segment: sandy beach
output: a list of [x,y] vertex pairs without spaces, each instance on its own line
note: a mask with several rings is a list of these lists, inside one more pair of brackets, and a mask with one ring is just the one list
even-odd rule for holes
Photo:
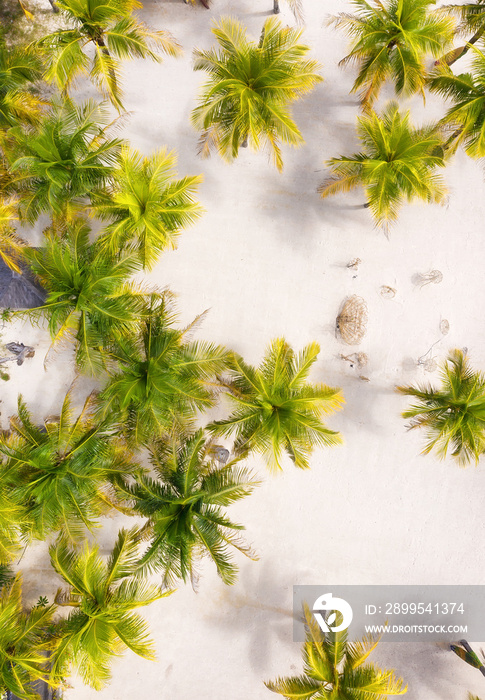
[[[231,517],[246,526],[245,537],[259,555],[257,563],[235,554],[241,572],[237,585],[225,587],[210,562],[203,562],[197,594],[187,585],[144,611],[157,646],[158,662],[152,663],[129,653],[114,663],[112,684],[99,693],[74,678],[67,700],[125,700],[136,697],[164,700],[270,700],[274,696],[262,681],[301,672],[300,645],[292,641],[292,587],[296,584],[483,584],[483,535],[484,466],[460,468],[452,460],[420,455],[424,436],[407,430],[400,414],[409,401],[395,392],[395,385],[438,380],[438,371],[426,372],[425,359],[442,362],[450,349],[467,347],[474,368],[485,369],[485,334],[481,313],[485,285],[482,268],[485,191],[483,165],[459,151],[443,172],[450,194],[446,205],[406,205],[387,238],[364,208],[362,191],[321,200],[316,188],[328,174],[326,159],[359,150],[354,122],[359,112],[356,96],[349,95],[355,72],[337,67],[349,44],[344,34],[324,25],[327,15],[351,9],[343,0],[304,0],[305,22],[303,39],[322,66],[324,81],[292,110],[306,142],[300,149],[283,148],[284,171],[279,175],[266,154],[243,149],[235,163],[225,164],[217,154],[205,161],[196,155],[198,135],[188,121],[205,76],[192,70],[192,49],[212,46],[211,22],[221,16],[237,16],[256,38],[272,7],[272,0],[215,0],[210,11],[178,1],[146,0],[139,16],[152,27],[168,29],[183,46],[184,56],[158,64],[147,61],[126,62],[123,69],[127,117],[120,133],[146,155],[164,145],[177,152],[179,175],[204,175],[199,198],[206,211],[197,224],[181,234],[177,250],[165,253],[147,279],[176,293],[181,325],[209,310],[196,336],[232,348],[257,365],[271,339],[283,336],[297,349],[316,340],[322,348],[311,379],[342,388],[346,402],[342,411],[328,418],[328,426],[343,433],[343,446],[314,452],[310,471],[298,471],[288,462],[283,473],[272,476],[256,456],[246,461],[263,482],[253,495],[230,508]],[[381,644],[372,657],[378,665],[392,667],[407,682],[409,700],[465,700],[468,691],[484,695],[484,678],[439,644]],[[36,347],[36,356],[21,367],[11,365],[11,380],[3,384],[1,411],[3,422],[15,411],[18,392],[40,416],[59,411],[59,401],[74,377],[69,352],[58,356],[42,367],[49,340],[47,331],[16,321],[3,329],[2,342],[17,340]],[[343,301],[352,294],[364,298],[368,310],[367,332],[359,346],[347,346],[336,335],[335,322]],[[49,566],[45,544],[28,550],[22,562],[28,596],[53,595],[59,582]],[[399,102],[411,110],[415,124],[433,121],[444,113],[444,102],[429,95],[425,107],[419,97]],[[107,553],[126,518],[109,519],[99,538]],[[369,363],[361,369],[340,357],[357,351],[366,353]],[[442,273],[442,281],[421,286],[419,276],[436,269]],[[281,22],[295,24],[285,0],[281,0]],[[78,99],[96,94],[87,84],[77,94]],[[393,299],[382,296],[383,285],[396,290]],[[393,96],[391,89],[384,90],[378,104]],[[439,324],[449,322],[449,332],[443,335]],[[357,257],[361,261],[357,268],[346,265]],[[78,391],[90,389],[88,381]]]

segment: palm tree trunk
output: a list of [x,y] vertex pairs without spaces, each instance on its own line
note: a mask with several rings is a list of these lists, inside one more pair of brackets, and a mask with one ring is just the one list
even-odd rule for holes
[[246,134],[245,138],[243,140],[240,145],[244,148],[248,147],[248,134]]
[[59,10],[55,2],[55,0],[49,0],[49,2],[51,6],[54,13],[58,13],[59,11]]
[[484,27],[471,37],[465,46],[461,47],[462,49],[460,53],[452,52],[452,58],[446,61],[447,65],[450,66],[469,51],[471,45],[475,44],[482,36],[485,31],[485,27]]
[[463,127],[458,128],[460,129],[455,130],[443,145],[442,147],[444,152],[446,152],[450,147],[453,141],[462,133],[463,129]]
[[274,14],[278,14],[280,13],[279,0],[273,0],[273,12]]

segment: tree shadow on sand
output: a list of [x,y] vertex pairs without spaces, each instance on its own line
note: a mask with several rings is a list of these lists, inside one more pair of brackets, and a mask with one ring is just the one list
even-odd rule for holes
[[288,649],[294,648],[293,635],[293,614],[292,605],[293,593],[292,588],[293,582],[285,585],[281,578],[281,571],[277,575],[270,561],[266,560],[257,567],[247,565],[241,569],[238,584],[232,587],[226,587],[210,622],[216,627],[229,629],[239,638],[246,638],[247,657],[252,670],[262,674],[268,667],[271,656],[279,654],[279,650],[283,645]]

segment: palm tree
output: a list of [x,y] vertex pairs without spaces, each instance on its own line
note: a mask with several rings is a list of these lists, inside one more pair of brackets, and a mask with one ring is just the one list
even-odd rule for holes
[[464,144],[465,151],[472,159],[485,156],[485,55],[482,50],[475,47],[471,47],[474,53],[471,72],[455,75],[446,64],[442,64],[430,75],[428,85],[430,90],[453,101],[453,105],[441,121],[442,124],[451,127],[452,132],[446,142],[445,147],[454,151],[460,143]]
[[41,112],[44,103],[29,90],[30,85],[41,77],[41,66],[37,56],[33,52],[26,49],[14,48],[7,49],[5,45],[0,42],[0,128],[3,129],[19,123],[36,123],[39,119]]
[[111,222],[105,229],[101,239],[112,254],[127,249],[136,252],[140,257],[144,268],[151,269],[156,262],[160,253],[168,247],[175,248],[175,239],[182,229],[191,224],[202,214],[202,208],[194,199],[196,188],[202,180],[201,176],[185,177],[176,181],[175,176],[176,155],[163,148],[149,157],[144,157],[138,152],[123,146],[117,167],[111,172],[111,183],[108,188],[99,193],[94,208],[96,215],[103,220]]
[[303,142],[302,136],[289,111],[289,105],[313,88],[322,78],[315,72],[319,67],[317,62],[304,58],[310,49],[299,42],[302,31],[282,27],[276,18],[272,17],[265,22],[259,43],[249,40],[242,25],[234,19],[224,17],[212,30],[218,41],[220,48],[207,51],[195,50],[195,70],[205,70],[211,76],[203,88],[199,104],[192,113],[191,120],[196,129],[203,130],[201,138],[201,151],[204,156],[208,155],[214,145],[225,160],[230,161],[238,156],[239,147],[250,144],[255,150],[266,144],[270,146],[274,163],[280,171],[283,165],[279,141],[297,146]]
[[51,563],[58,574],[63,577],[69,587],[66,591],[59,590],[56,597],[56,603],[76,608],[61,625],[60,634],[61,640],[52,657],[52,671],[55,675],[65,664],[67,659],[76,667],[84,682],[97,689],[102,688],[110,678],[110,662],[112,657],[121,655],[127,648],[144,658],[153,660],[155,656],[152,642],[149,638],[146,622],[134,610],[147,605],[167,595],[159,588],[131,575],[138,556],[138,539],[135,530],[127,531],[123,529],[119,533],[116,543],[107,562],[99,556],[99,547],[86,543],[81,551],[70,548],[62,539],[50,547]]
[[401,414],[406,418],[412,418],[409,429],[424,428],[428,441],[422,453],[427,454],[436,448],[439,458],[445,458],[450,448],[451,454],[462,466],[474,460],[477,464],[481,454],[485,451],[485,374],[473,371],[463,351],[456,349],[451,351],[441,370],[441,388],[435,388],[430,385],[397,387],[398,392],[413,397],[418,401]]
[[10,584],[4,585],[0,591],[0,692],[3,696],[7,691],[27,700],[38,700],[39,696],[32,688],[32,684],[39,679],[43,680],[54,686],[59,684],[66,665],[60,664],[56,672],[52,673],[47,669],[46,656],[55,646],[56,641],[48,629],[52,627],[55,606],[35,607],[28,611],[25,610],[22,601],[22,577],[19,572]]
[[68,100],[54,105],[36,128],[18,126],[9,130],[6,155],[13,178],[12,182],[22,197],[21,208],[22,215],[30,223],[35,222],[41,213],[51,211],[55,216],[63,217],[72,215],[72,211],[86,204],[86,199],[97,189],[104,186],[115,164],[122,143],[120,139],[109,138],[109,112],[105,105],[100,105],[90,100],[79,106]]
[[429,202],[444,202],[446,190],[441,176],[435,174],[435,169],[444,165],[442,141],[436,126],[412,127],[409,112],[401,114],[396,103],[389,103],[381,117],[372,111],[358,119],[357,131],[364,147],[362,151],[351,156],[342,156],[326,161],[333,172],[332,176],[320,186],[319,191],[323,198],[339,192],[345,192],[358,187],[364,187],[368,205],[377,224],[386,227],[397,219],[398,212],[404,200],[420,199]]
[[460,24],[458,30],[460,34],[474,32],[468,40],[465,45],[455,48],[440,59],[440,63],[443,63],[449,66],[467,53],[472,46],[482,38],[485,31],[485,0],[475,0],[475,2],[470,2],[459,5],[447,5],[441,8],[442,11],[457,14],[460,20]]
[[393,670],[381,670],[372,663],[365,663],[380,640],[369,635],[358,641],[349,643],[346,631],[323,633],[307,606],[305,606],[306,638],[303,649],[304,671],[302,675],[276,679],[274,682],[264,682],[269,689],[287,698],[297,698],[304,699],[331,698],[336,700],[364,698],[368,700],[383,700],[390,695],[401,695],[408,691],[401,678],[396,678]]
[[[28,520],[28,516],[26,507],[20,503],[16,495],[12,493],[10,486],[3,478],[0,484],[0,569],[10,563],[19,550],[21,545],[21,534],[22,528]],[[0,466],[0,473],[3,473],[3,468]]]
[[206,409],[214,405],[214,389],[218,387],[215,376],[227,366],[228,353],[225,348],[208,343],[189,340],[189,335],[201,317],[184,329],[175,328],[170,295],[166,293],[152,297],[138,333],[119,335],[117,341],[111,349],[111,356],[118,364],[118,369],[107,386],[100,394],[101,416],[117,415],[122,431],[137,444],[148,444],[162,434],[190,424],[194,418],[196,411]]
[[[298,23],[303,23],[304,20],[302,3],[301,0],[286,0],[289,7]],[[279,0],[273,0],[273,14],[280,14],[280,7]]]
[[22,313],[35,320],[44,317],[48,319],[49,330],[53,339],[52,348],[57,348],[67,341],[74,341],[77,365],[80,370],[95,375],[104,369],[106,358],[105,346],[114,339],[122,337],[137,327],[145,307],[146,291],[130,281],[132,274],[141,268],[136,256],[112,257],[95,243],[89,243],[90,228],[82,219],[76,219],[68,224],[52,229],[46,233],[44,244],[40,249],[29,248],[24,252],[31,269],[48,295],[43,305]]
[[150,543],[138,565],[141,572],[162,571],[164,586],[173,586],[178,578],[185,582],[189,577],[195,587],[197,579],[196,566],[202,556],[207,555],[215,563],[219,575],[226,584],[232,584],[236,581],[237,568],[232,561],[228,551],[231,546],[254,559],[252,552],[235,534],[244,528],[228,519],[221,508],[248,496],[258,483],[247,469],[237,466],[238,459],[231,460],[221,467],[211,455],[211,444],[206,441],[203,431],[200,430],[188,439],[173,439],[167,442],[158,442],[152,451],[152,462],[157,479],[141,475],[133,486],[125,485],[123,490],[133,510],[149,519],[143,531],[144,537],[150,539]]
[[424,93],[426,74],[425,60],[428,55],[439,57],[446,48],[452,44],[455,22],[451,17],[432,10],[435,0],[352,0],[353,4],[357,9],[357,14],[341,13],[329,21],[339,28],[343,28],[349,34],[353,41],[350,52],[339,64],[346,65],[354,62],[358,64],[359,71],[351,92],[361,91],[361,100],[366,108],[377,98],[380,89],[385,81],[389,79],[394,80],[396,93],[400,95],[409,95],[419,92]]
[[[161,30],[156,31],[152,30],[133,16],[134,10],[143,6],[136,0],[56,0],[56,5],[64,22],[68,28],[58,30],[41,38],[36,44],[43,52],[47,65],[45,79],[54,82],[60,90],[67,92],[79,77],[89,72],[90,78],[101,91],[118,109],[122,109],[120,79],[120,60],[131,58],[149,58],[159,63],[162,52],[176,57],[180,52],[179,45],[168,32]],[[94,49],[94,57],[91,61],[90,54]]]
[[317,358],[320,349],[317,343],[310,343],[297,355],[284,339],[276,339],[271,344],[259,368],[250,367],[236,352],[231,354],[229,363],[231,378],[223,383],[228,391],[228,397],[236,407],[232,415],[227,419],[214,422],[208,428],[215,433],[223,435],[236,434],[235,453],[244,455],[251,450],[261,453],[271,469],[281,469],[282,454],[286,453],[298,468],[308,468],[310,456],[314,446],[331,446],[341,442],[340,434],[327,428],[322,421],[322,415],[339,409],[344,401],[340,390],[321,384],[310,384],[306,381],[311,368]]
[[17,205],[17,201],[11,198],[2,200],[0,197],[0,257],[6,265],[16,272],[20,273],[19,261],[23,258],[22,252],[25,244],[23,240],[16,235],[13,225],[14,221],[18,220]]
[[9,490],[14,500],[24,506],[26,513],[22,527],[25,537],[43,539],[50,534],[59,531],[72,541],[85,536],[85,528],[91,530],[98,525],[99,516],[107,512],[113,504],[113,489],[110,483],[121,473],[129,476],[136,468],[129,451],[113,436],[109,426],[97,423],[95,419],[95,400],[93,394],[88,397],[78,417],[74,419],[70,392],[64,399],[60,415],[47,418],[42,426],[35,425],[30,412],[20,396],[18,403],[18,415],[10,420],[10,432],[0,437],[0,453],[4,459],[2,467],[2,482]]

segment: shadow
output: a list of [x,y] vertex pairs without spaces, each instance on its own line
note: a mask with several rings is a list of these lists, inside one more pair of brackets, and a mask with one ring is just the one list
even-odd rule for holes
[[267,669],[271,650],[278,650],[275,639],[290,650],[294,646],[293,635],[292,587],[295,575],[288,573],[288,584],[282,585],[280,571],[277,577],[270,560],[266,559],[257,567],[249,563],[241,570],[238,582],[235,586],[225,588],[210,621],[212,625],[228,629],[240,638],[245,636],[248,660],[252,670],[260,673]]

